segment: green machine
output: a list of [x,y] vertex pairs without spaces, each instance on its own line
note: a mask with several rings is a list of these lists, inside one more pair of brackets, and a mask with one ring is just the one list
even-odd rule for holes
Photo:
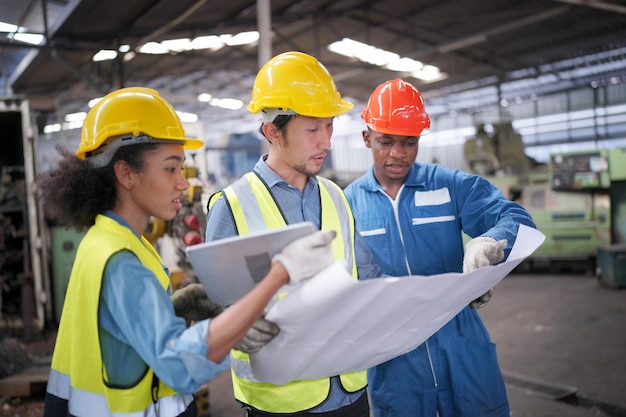
[[609,159],[609,166],[610,186],[609,193],[611,204],[611,215],[612,219],[611,236],[611,244],[599,247],[597,252],[596,269],[596,273],[601,283],[607,286],[615,288],[626,288],[626,149],[619,148],[610,150],[608,155]]
[[78,245],[84,236],[84,232],[77,232],[71,229],[56,226],[51,228],[52,252],[53,286],[53,303],[55,316],[57,323],[59,322],[67,288]]
[[546,237],[545,241],[535,252],[532,257],[536,259],[561,260],[594,260],[598,247],[611,244],[611,212],[609,158],[607,149],[594,151],[552,154],[548,169],[543,181],[531,182],[523,187],[521,202],[530,212],[538,228]]
[[612,225],[612,243],[626,243],[626,148],[618,148],[609,151],[610,194],[611,203]]
[[[507,196],[523,205],[531,214],[538,228],[546,237],[545,241],[529,258],[528,264],[539,262],[565,261],[569,266],[571,261],[584,261],[588,265],[595,262],[598,271],[604,271],[604,275],[615,267],[603,263],[621,258],[623,252],[619,244],[626,246],[626,149],[596,149],[587,151],[552,154],[548,164],[540,164],[525,155],[522,138],[509,123],[501,123],[492,126],[488,134],[483,124],[477,126],[476,137],[466,141],[464,146],[465,170],[486,177]],[[625,268],[621,266],[622,274],[626,274]]]
[[589,258],[595,261],[597,275],[601,283],[614,288],[626,288],[626,149],[619,148],[578,152],[553,154],[551,158],[548,184],[528,185],[523,192],[523,204],[528,208],[536,222],[538,227],[546,236],[545,243],[532,255],[539,257],[543,256],[552,259],[574,259]]

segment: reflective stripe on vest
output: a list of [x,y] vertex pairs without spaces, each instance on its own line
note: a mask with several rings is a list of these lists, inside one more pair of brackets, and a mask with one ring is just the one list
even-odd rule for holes
[[[327,398],[330,388],[330,378],[314,380],[293,381],[281,386],[274,385],[256,380],[251,369],[248,354],[233,349],[230,356],[231,371],[235,398],[257,409],[274,413],[291,413],[311,409],[319,405]],[[248,173],[224,190],[223,194],[230,207],[239,235],[273,229],[286,226],[286,221],[272,194],[262,180],[254,173]],[[354,279],[358,276],[354,256],[354,220],[346,198],[340,188],[329,180],[318,177],[321,203],[321,230],[337,230],[337,236],[333,241],[333,252],[336,260],[345,259]],[[367,382],[365,371],[339,375],[341,383],[346,392],[356,392],[365,387]],[[209,200],[209,210],[212,205],[222,193],[217,193]]]
[[60,398],[71,398],[69,405],[69,412],[74,416],[96,416],[127,417],[172,417],[181,415],[189,406],[194,399],[193,395],[189,394],[179,394],[160,397],[156,403],[152,403],[144,410],[133,412],[113,412],[109,410],[105,397],[101,395],[86,391],[70,386],[69,375],[62,374],[52,369],[49,378],[47,391]]
[[142,415],[155,407],[157,411],[162,405],[174,414],[160,412],[160,416],[177,416],[187,408],[194,397],[179,395],[160,381],[157,390],[153,392],[153,372],[150,368],[133,387],[113,388],[108,386],[99,342],[98,325],[99,298],[105,265],[112,255],[122,250],[128,250],[134,253],[141,263],[152,271],[166,292],[169,285],[169,279],[158,254],[145,238],[139,240],[132,231],[106,216],[100,214],[79,245],[67,290],[51,366],[51,375],[47,390],[61,399],[69,400],[70,413],[77,416],[103,415],[127,416]]

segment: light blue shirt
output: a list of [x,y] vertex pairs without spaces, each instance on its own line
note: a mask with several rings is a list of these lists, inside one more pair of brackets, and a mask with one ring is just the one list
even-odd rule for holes
[[[310,221],[319,229],[321,220],[321,203],[319,195],[319,185],[315,176],[310,176],[302,192],[297,188],[290,185],[270,168],[265,162],[267,155],[263,155],[253,169],[268,186],[288,224]],[[207,242],[236,235],[236,228],[228,205],[222,195],[214,204],[209,211],[206,233]],[[321,405],[309,411],[313,413],[331,411],[355,402],[364,393],[365,389],[353,394],[346,394],[339,384],[338,377],[331,377],[331,391],[328,399]],[[370,278],[380,276],[380,269],[373,261],[373,257],[367,244],[357,232],[355,239],[355,256],[359,277]]]
[[[228,357],[216,364],[206,358],[208,347],[205,342],[210,320],[205,320],[187,328],[184,319],[176,316],[169,295],[170,289],[166,292],[152,271],[143,266],[132,252],[125,250],[117,253],[110,258],[105,268],[99,307],[99,329],[102,354],[110,385],[127,386],[137,381],[149,366],[163,382],[178,392],[185,393],[193,393],[203,384],[213,379],[229,368]],[[124,220],[109,210],[105,215],[112,218],[122,225],[131,228]]]

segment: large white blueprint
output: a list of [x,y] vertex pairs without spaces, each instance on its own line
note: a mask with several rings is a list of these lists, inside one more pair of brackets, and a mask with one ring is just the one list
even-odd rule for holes
[[522,225],[507,261],[498,265],[482,268],[467,274],[449,273],[430,276],[411,276],[399,278],[382,278],[355,282],[338,262],[296,288],[271,308],[266,317],[280,326],[280,334],[258,352],[251,355],[251,366],[255,379],[281,385],[293,380],[322,378],[342,373],[363,370],[412,350],[421,344],[475,299],[494,286],[542,244],[545,236],[537,230]]

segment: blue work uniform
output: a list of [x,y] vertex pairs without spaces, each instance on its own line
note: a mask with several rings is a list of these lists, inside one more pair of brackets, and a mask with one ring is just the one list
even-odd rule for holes
[[[345,193],[352,208],[358,231],[368,243],[383,274],[392,276],[429,275],[462,271],[464,251],[463,231],[471,237],[485,236],[507,240],[506,257],[513,245],[519,225],[535,226],[529,213],[520,205],[507,199],[496,187],[484,178],[433,164],[414,163],[395,200],[391,199],[377,182],[371,169],[347,187]],[[505,386],[497,360],[495,347],[477,311],[467,307],[424,343],[414,350],[370,369],[368,375],[371,405],[376,417],[394,416],[451,417],[509,417],[509,409]]]

